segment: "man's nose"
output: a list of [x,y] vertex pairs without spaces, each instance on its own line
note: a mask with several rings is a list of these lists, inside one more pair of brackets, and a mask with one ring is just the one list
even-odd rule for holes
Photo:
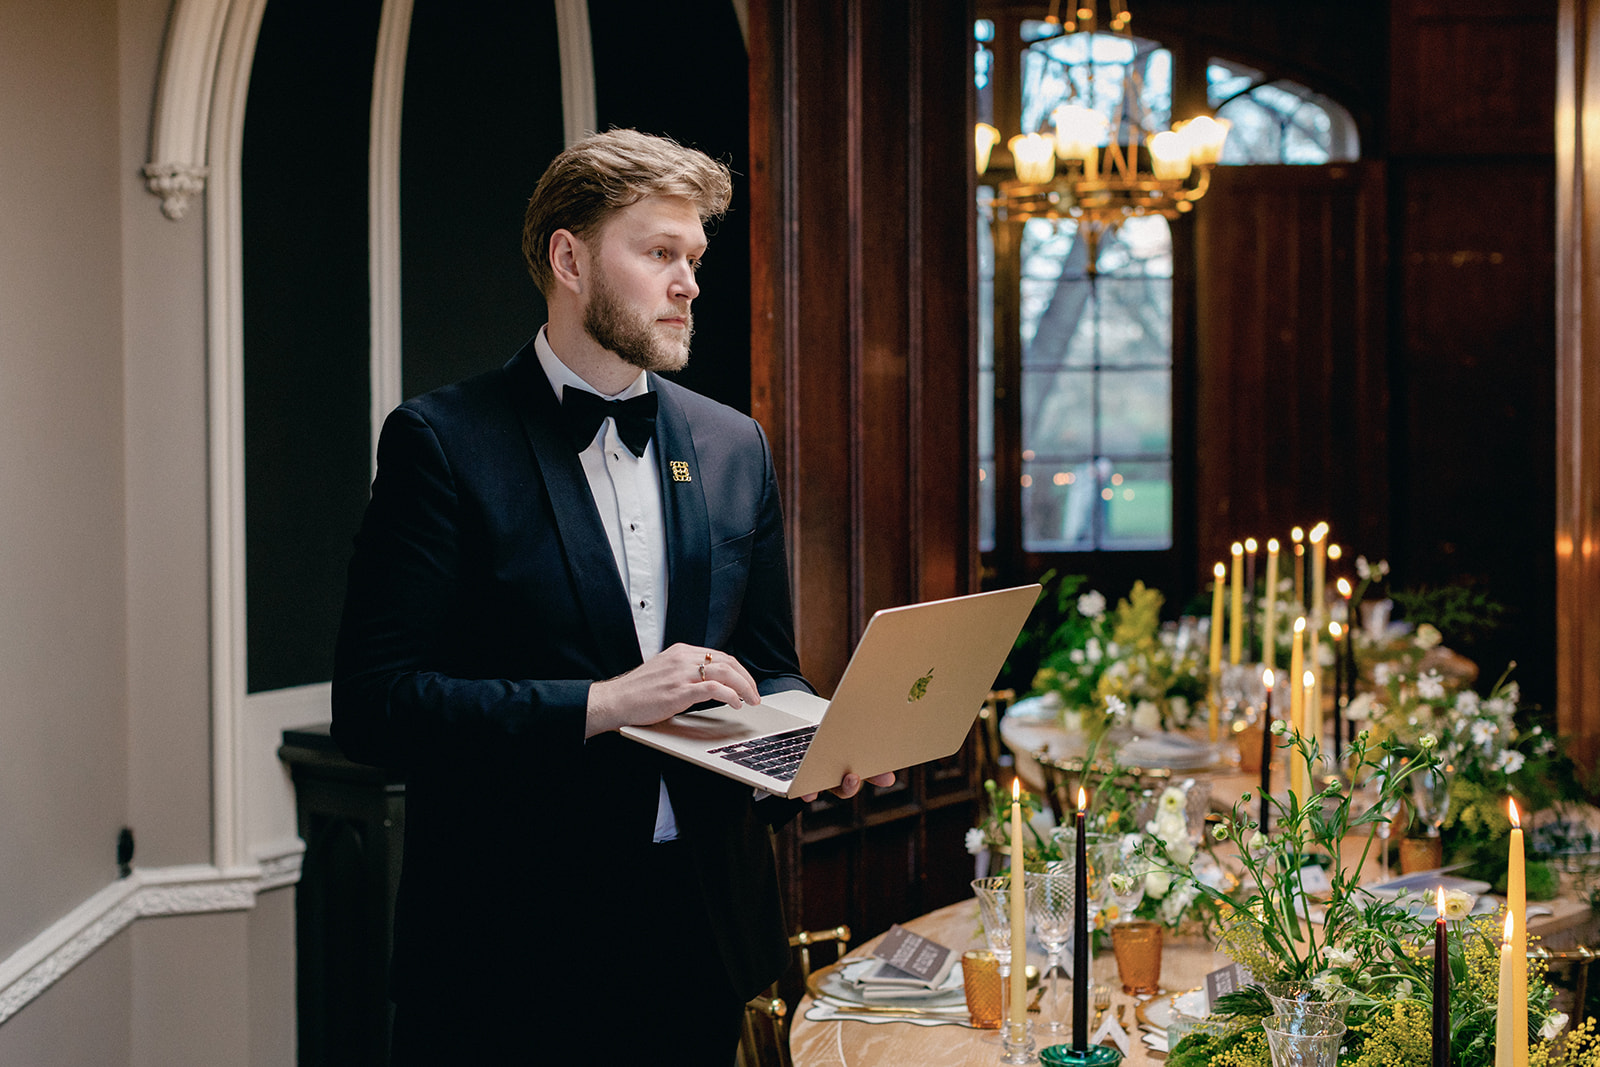
[[686,261],[673,273],[671,292],[671,296],[676,299],[692,300],[698,296],[699,289],[693,266]]

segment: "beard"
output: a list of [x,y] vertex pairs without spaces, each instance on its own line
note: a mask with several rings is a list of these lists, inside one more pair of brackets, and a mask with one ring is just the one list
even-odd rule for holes
[[[583,328],[596,343],[614,353],[629,364],[646,371],[671,372],[681,370],[688,362],[690,341],[693,333],[693,320],[687,308],[680,314],[686,322],[681,339],[665,335],[654,313],[641,313],[625,304],[616,294],[596,260],[593,293],[583,312]],[[667,314],[678,317],[677,309],[671,309]]]

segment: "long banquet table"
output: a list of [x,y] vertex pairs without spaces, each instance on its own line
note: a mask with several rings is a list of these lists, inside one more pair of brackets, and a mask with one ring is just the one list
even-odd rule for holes
[[[998,1061],[997,1031],[975,1029],[962,1025],[925,1026],[901,1021],[815,1020],[805,1018],[813,1003],[808,995],[797,1007],[790,1032],[790,1049],[795,1067],[990,1067]],[[977,902],[969,898],[904,923],[905,927],[958,951],[984,947]],[[1228,963],[1198,936],[1169,940],[1163,954],[1162,987],[1173,992],[1199,987],[1207,973]],[[1160,1061],[1149,1057],[1138,1033],[1133,997],[1122,993],[1111,951],[1103,949],[1096,960],[1096,979],[1113,989],[1112,1012],[1122,1008],[1124,1024],[1130,1034],[1130,1051],[1124,1063],[1132,1067]],[[1070,1042],[1070,1014],[1068,1031],[1055,1036],[1035,1030],[1038,1046]],[[868,956],[880,937],[857,946],[846,959]],[[1030,950],[1029,961],[1042,968],[1044,957]],[[1070,983],[1060,980],[1063,999],[1069,995]]]

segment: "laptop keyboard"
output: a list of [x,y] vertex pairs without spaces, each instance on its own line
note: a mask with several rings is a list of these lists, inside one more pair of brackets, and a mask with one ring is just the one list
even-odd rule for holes
[[758,771],[778,780],[789,781],[793,779],[817,729],[815,724],[801,728],[764,736],[709,750],[709,752],[733,763]]

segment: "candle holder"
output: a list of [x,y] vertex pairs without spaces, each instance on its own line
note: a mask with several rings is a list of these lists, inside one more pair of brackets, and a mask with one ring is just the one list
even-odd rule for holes
[[1002,1054],[999,1060],[1000,1064],[1015,1065],[1028,1065],[1040,1063],[1029,1023],[1014,1024],[1008,1020],[1002,1023],[1002,1030],[1004,1037]]
[[1062,1044],[1047,1047],[1041,1050],[1038,1061],[1046,1067],[1119,1067],[1124,1058],[1123,1053],[1115,1047],[1104,1045],[1091,1046],[1082,1051],[1075,1051],[1068,1045]]

